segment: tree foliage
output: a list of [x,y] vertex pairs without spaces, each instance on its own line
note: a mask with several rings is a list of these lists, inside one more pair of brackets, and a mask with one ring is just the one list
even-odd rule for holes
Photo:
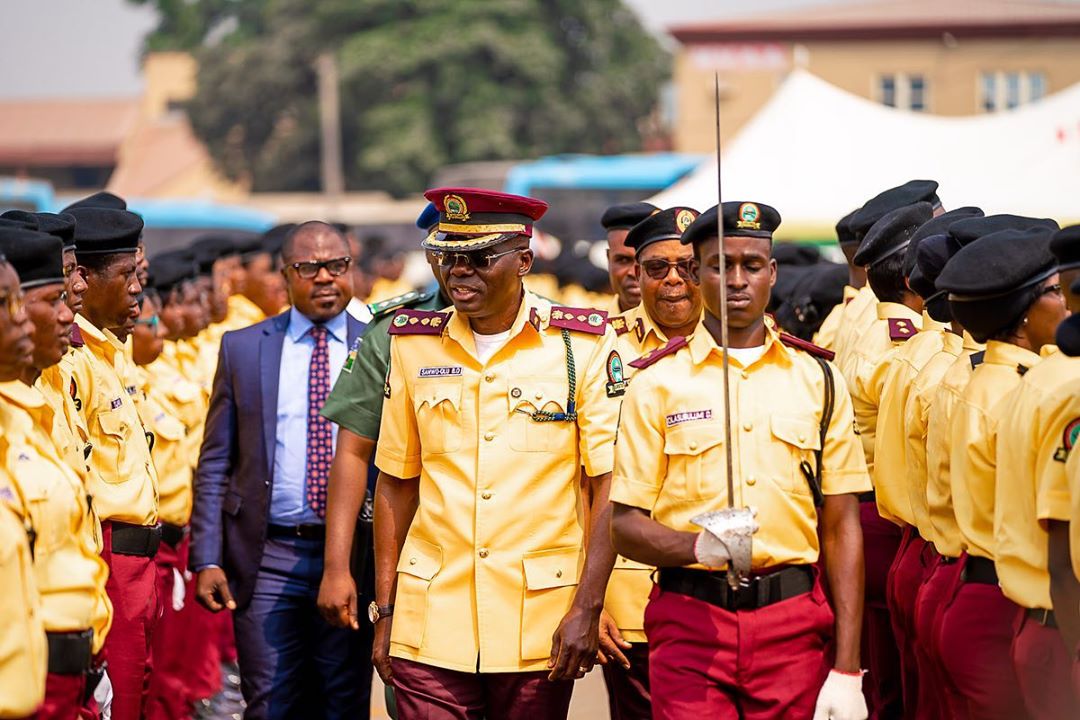
[[251,179],[258,190],[311,190],[319,187],[319,133],[315,57],[329,50],[337,55],[341,76],[342,128],[346,184],[351,189],[385,189],[399,194],[421,190],[434,171],[447,163],[521,158],[563,152],[615,153],[640,148],[640,124],[650,115],[670,66],[668,56],[619,0],[183,0],[131,0],[158,8],[160,23],[147,39],[147,48],[192,50],[199,63],[198,91],[188,107],[193,126],[226,176]]

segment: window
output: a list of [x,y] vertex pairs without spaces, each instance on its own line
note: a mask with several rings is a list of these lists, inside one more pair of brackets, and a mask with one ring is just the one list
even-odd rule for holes
[[922,112],[927,109],[928,101],[927,82],[922,75],[898,74],[880,75],[878,85],[878,100],[884,105],[891,107],[918,112]]
[[983,72],[980,78],[980,106],[983,112],[995,112],[1007,109],[1013,109],[1038,100],[1045,96],[1047,90],[1045,75],[1040,72],[1007,71],[1009,72]]

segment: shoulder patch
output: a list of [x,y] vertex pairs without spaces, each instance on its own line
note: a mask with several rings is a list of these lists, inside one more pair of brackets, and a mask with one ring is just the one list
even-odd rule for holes
[[891,340],[900,342],[905,341],[915,336],[918,332],[918,328],[910,320],[903,318],[888,318],[888,323],[889,335]]
[[670,339],[667,344],[629,363],[630,366],[638,370],[643,369],[653,364],[663,357],[674,354],[680,349],[688,345],[686,338],[681,336],[677,336]]
[[435,291],[412,291],[393,298],[369,305],[369,308],[374,318],[384,317],[397,310],[432,299],[436,295]]
[[355,338],[353,345],[348,354],[342,368],[342,372],[352,373],[360,345],[362,341],[362,335]]
[[443,312],[407,309],[398,311],[391,322],[387,332],[391,335],[409,335],[413,334],[434,335],[440,335],[443,331],[451,316],[450,312]]
[[985,351],[980,351],[972,354],[969,359],[971,366],[973,370],[983,363],[985,356]]
[[818,346],[813,343],[794,336],[787,333],[781,332],[779,336],[780,341],[786,346],[798,349],[831,362],[835,357],[835,352]]
[[596,335],[602,335],[606,332],[607,318],[606,311],[558,306],[553,306],[550,313],[549,326],[578,331]]
[[629,327],[624,316],[619,316],[608,318],[608,322],[617,335],[623,335],[629,331]]
[[76,348],[83,347],[85,344],[80,327],[76,324],[72,324],[70,332],[70,345]]
[[612,350],[609,354],[606,363],[606,370],[608,381],[606,384],[607,397],[619,397],[624,395],[628,382],[625,376],[622,359],[617,350]]
[[1054,460],[1060,462],[1066,462],[1070,452],[1080,437],[1080,418],[1075,418],[1065,425],[1062,436],[1062,445],[1058,447],[1053,457]]

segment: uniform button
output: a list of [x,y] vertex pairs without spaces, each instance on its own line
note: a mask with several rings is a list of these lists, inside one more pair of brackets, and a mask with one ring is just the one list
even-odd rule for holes
[[485,548],[481,548],[478,553],[480,558],[487,558],[489,554],[489,551]]
[[414,565],[417,563],[417,559],[415,557],[411,557],[413,558],[410,558],[409,563],[410,565]]
[[522,393],[521,389],[516,387],[511,390],[511,396],[516,399],[521,397]]
[[543,396],[542,392],[536,392],[534,396],[536,400],[539,400],[543,398]]
[[740,371],[740,373],[741,379],[748,379],[748,372],[744,370]]
[[484,439],[487,441],[492,441],[494,437],[494,433],[490,432],[488,432],[484,434]]
[[694,440],[689,443],[689,449],[694,450],[697,448],[697,444]]
[[488,500],[492,497],[492,493],[489,491],[484,491],[481,496],[483,500]]
[[748,432],[752,430],[753,428],[753,424],[748,422],[743,424],[743,430]]
[[747,478],[747,485],[752,486],[756,484],[756,480],[755,476],[752,475]]
[[563,574],[562,570],[558,570],[554,573],[557,578],[561,578]]
[[798,440],[801,442],[805,442],[805,434],[801,433],[799,434],[798,435]]
[[485,381],[490,383],[494,381],[495,377],[494,373],[489,373],[484,376]]

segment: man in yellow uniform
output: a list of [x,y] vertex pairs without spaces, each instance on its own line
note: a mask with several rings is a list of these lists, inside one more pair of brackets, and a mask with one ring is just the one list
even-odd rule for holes
[[1002,594],[995,566],[994,520],[996,452],[1003,399],[1039,360],[1039,350],[1053,342],[1055,329],[1066,314],[1055,257],[1047,250],[1051,232],[1037,229],[1028,231],[1002,231],[981,238],[957,252],[940,275],[936,285],[948,293],[952,313],[977,340],[988,342],[984,360],[973,372],[954,409],[950,430],[952,501],[963,548],[967,553],[960,582],[941,619],[940,642],[946,675],[965,701],[972,718],[1022,718],[1026,713],[1009,653],[1018,607]]
[[855,210],[839,220],[835,227],[838,245],[847,262],[849,279],[843,290],[843,298],[841,303],[833,307],[813,337],[813,343],[835,353],[840,333],[842,332],[847,306],[859,293],[859,289],[866,284],[865,269],[857,266],[852,262],[855,253],[858,249],[858,242],[850,228],[849,222],[859,210]]
[[[454,308],[448,312],[400,311],[391,324],[391,357],[375,463],[381,471],[375,495],[376,603],[369,611],[375,630],[374,664],[385,681],[393,678],[401,717],[566,717],[574,678],[582,677],[596,662],[604,592],[614,561],[608,529],[608,495],[616,418],[624,381],[622,363],[603,312],[554,306],[523,290],[521,278],[528,273],[534,256],[528,246],[533,224],[548,207],[542,201],[491,191],[444,188],[425,193],[441,212],[439,224],[422,245],[433,253]],[[579,488],[583,470],[594,498],[586,524]]]
[[[640,360],[622,409],[614,480],[612,534],[619,552],[661,569],[644,620],[650,644],[650,676],[655,718],[866,718],[859,659],[862,588],[862,549],[856,496],[871,486],[853,427],[849,395],[828,363],[784,345],[764,315],[776,273],[771,237],[781,218],[773,208],[760,203],[730,202],[722,204],[726,257],[721,257],[717,236],[718,208],[707,210],[685,231],[682,241],[694,247],[706,313],[702,325],[690,339],[678,338]],[[719,298],[721,282],[727,282],[730,367],[734,505],[755,507],[760,528],[753,537],[750,576],[733,591],[726,574],[730,552],[710,531],[698,532],[693,517],[725,507],[723,362],[716,338],[721,335]],[[835,616],[813,566],[819,559],[819,516]],[[834,638],[835,660],[825,651]]]
[[625,313],[637,306],[641,301],[641,295],[634,250],[626,245],[625,240],[630,229],[660,209],[648,202],[638,202],[613,205],[605,210],[600,221],[606,233],[608,271],[610,288],[615,294],[606,310],[610,317]]
[[157,479],[144,429],[123,377],[127,370],[123,344],[109,328],[131,328],[138,313],[137,297],[143,289],[137,277],[136,251],[143,224],[138,215],[122,210],[77,207],[70,212],[75,218],[78,261],[88,286],[84,299],[84,314],[76,317],[84,343],[72,360],[70,393],[90,434],[91,451],[88,488],[102,524],[103,556],[110,569],[107,591],[115,609],[114,622],[103,651],[114,690],[112,713],[116,720],[140,717],[143,712],[149,672],[150,637],[158,613],[153,559],[159,542]]
[[57,425],[62,423],[33,384],[41,369],[56,364],[67,351],[73,314],[64,302],[63,251],[59,238],[33,231],[0,229],[0,247],[20,276],[27,314],[33,326],[33,353],[23,368],[21,380],[0,383],[0,423],[7,441],[11,475],[21,500],[24,522],[35,529],[34,566],[42,602],[42,616],[48,637],[49,663],[45,702],[39,712],[40,718],[69,718],[77,715],[101,674],[92,667],[92,657],[100,651],[108,632],[112,609],[105,591],[108,568],[99,556],[99,527],[79,475],[67,464],[54,440]]
[[[698,211],[685,207],[677,207],[655,212],[632,228],[622,242],[635,255],[637,281],[641,303],[623,314],[608,319],[617,335],[616,346],[622,358],[632,360],[667,344],[671,338],[691,336],[700,322],[702,310],[700,292],[692,274],[694,269],[693,249],[680,242],[681,235],[698,216]],[[622,656],[602,666],[608,690],[610,712],[613,720],[651,717],[648,684],[648,647],[644,629],[644,611],[652,584],[650,576],[653,567],[618,556],[608,587],[604,608],[612,617],[620,634],[614,639],[622,648]],[[623,369],[627,381],[634,370],[628,365]]]
[[[1055,350],[1027,372],[1001,405],[998,416],[993,533],[996,569],[1004,595],[1025,610],[1024,617],[1019,620],[1011,647],[1012,661],[1029,716],[1057,720],[1080,717],[1080,698],[1075,697],[1070,686],[1071,657],[1058,630],[1050,589],[1048,524],[1068,521],[1067,509],[1053,498],[1068,496],[1065,463],[1080,422],[1080,360]],[[1061,286],[1067,289],[1080,275],[1080,225],[1057,232],[1049,246],[1058,261]],[[1071,312],[1080,311],[1080,297],[1066,290],[1066,303]],[[1049,507],[1039,507],[1040,487],[1048,490]],[[1080,604],[1064,610],[1080,613]]]

